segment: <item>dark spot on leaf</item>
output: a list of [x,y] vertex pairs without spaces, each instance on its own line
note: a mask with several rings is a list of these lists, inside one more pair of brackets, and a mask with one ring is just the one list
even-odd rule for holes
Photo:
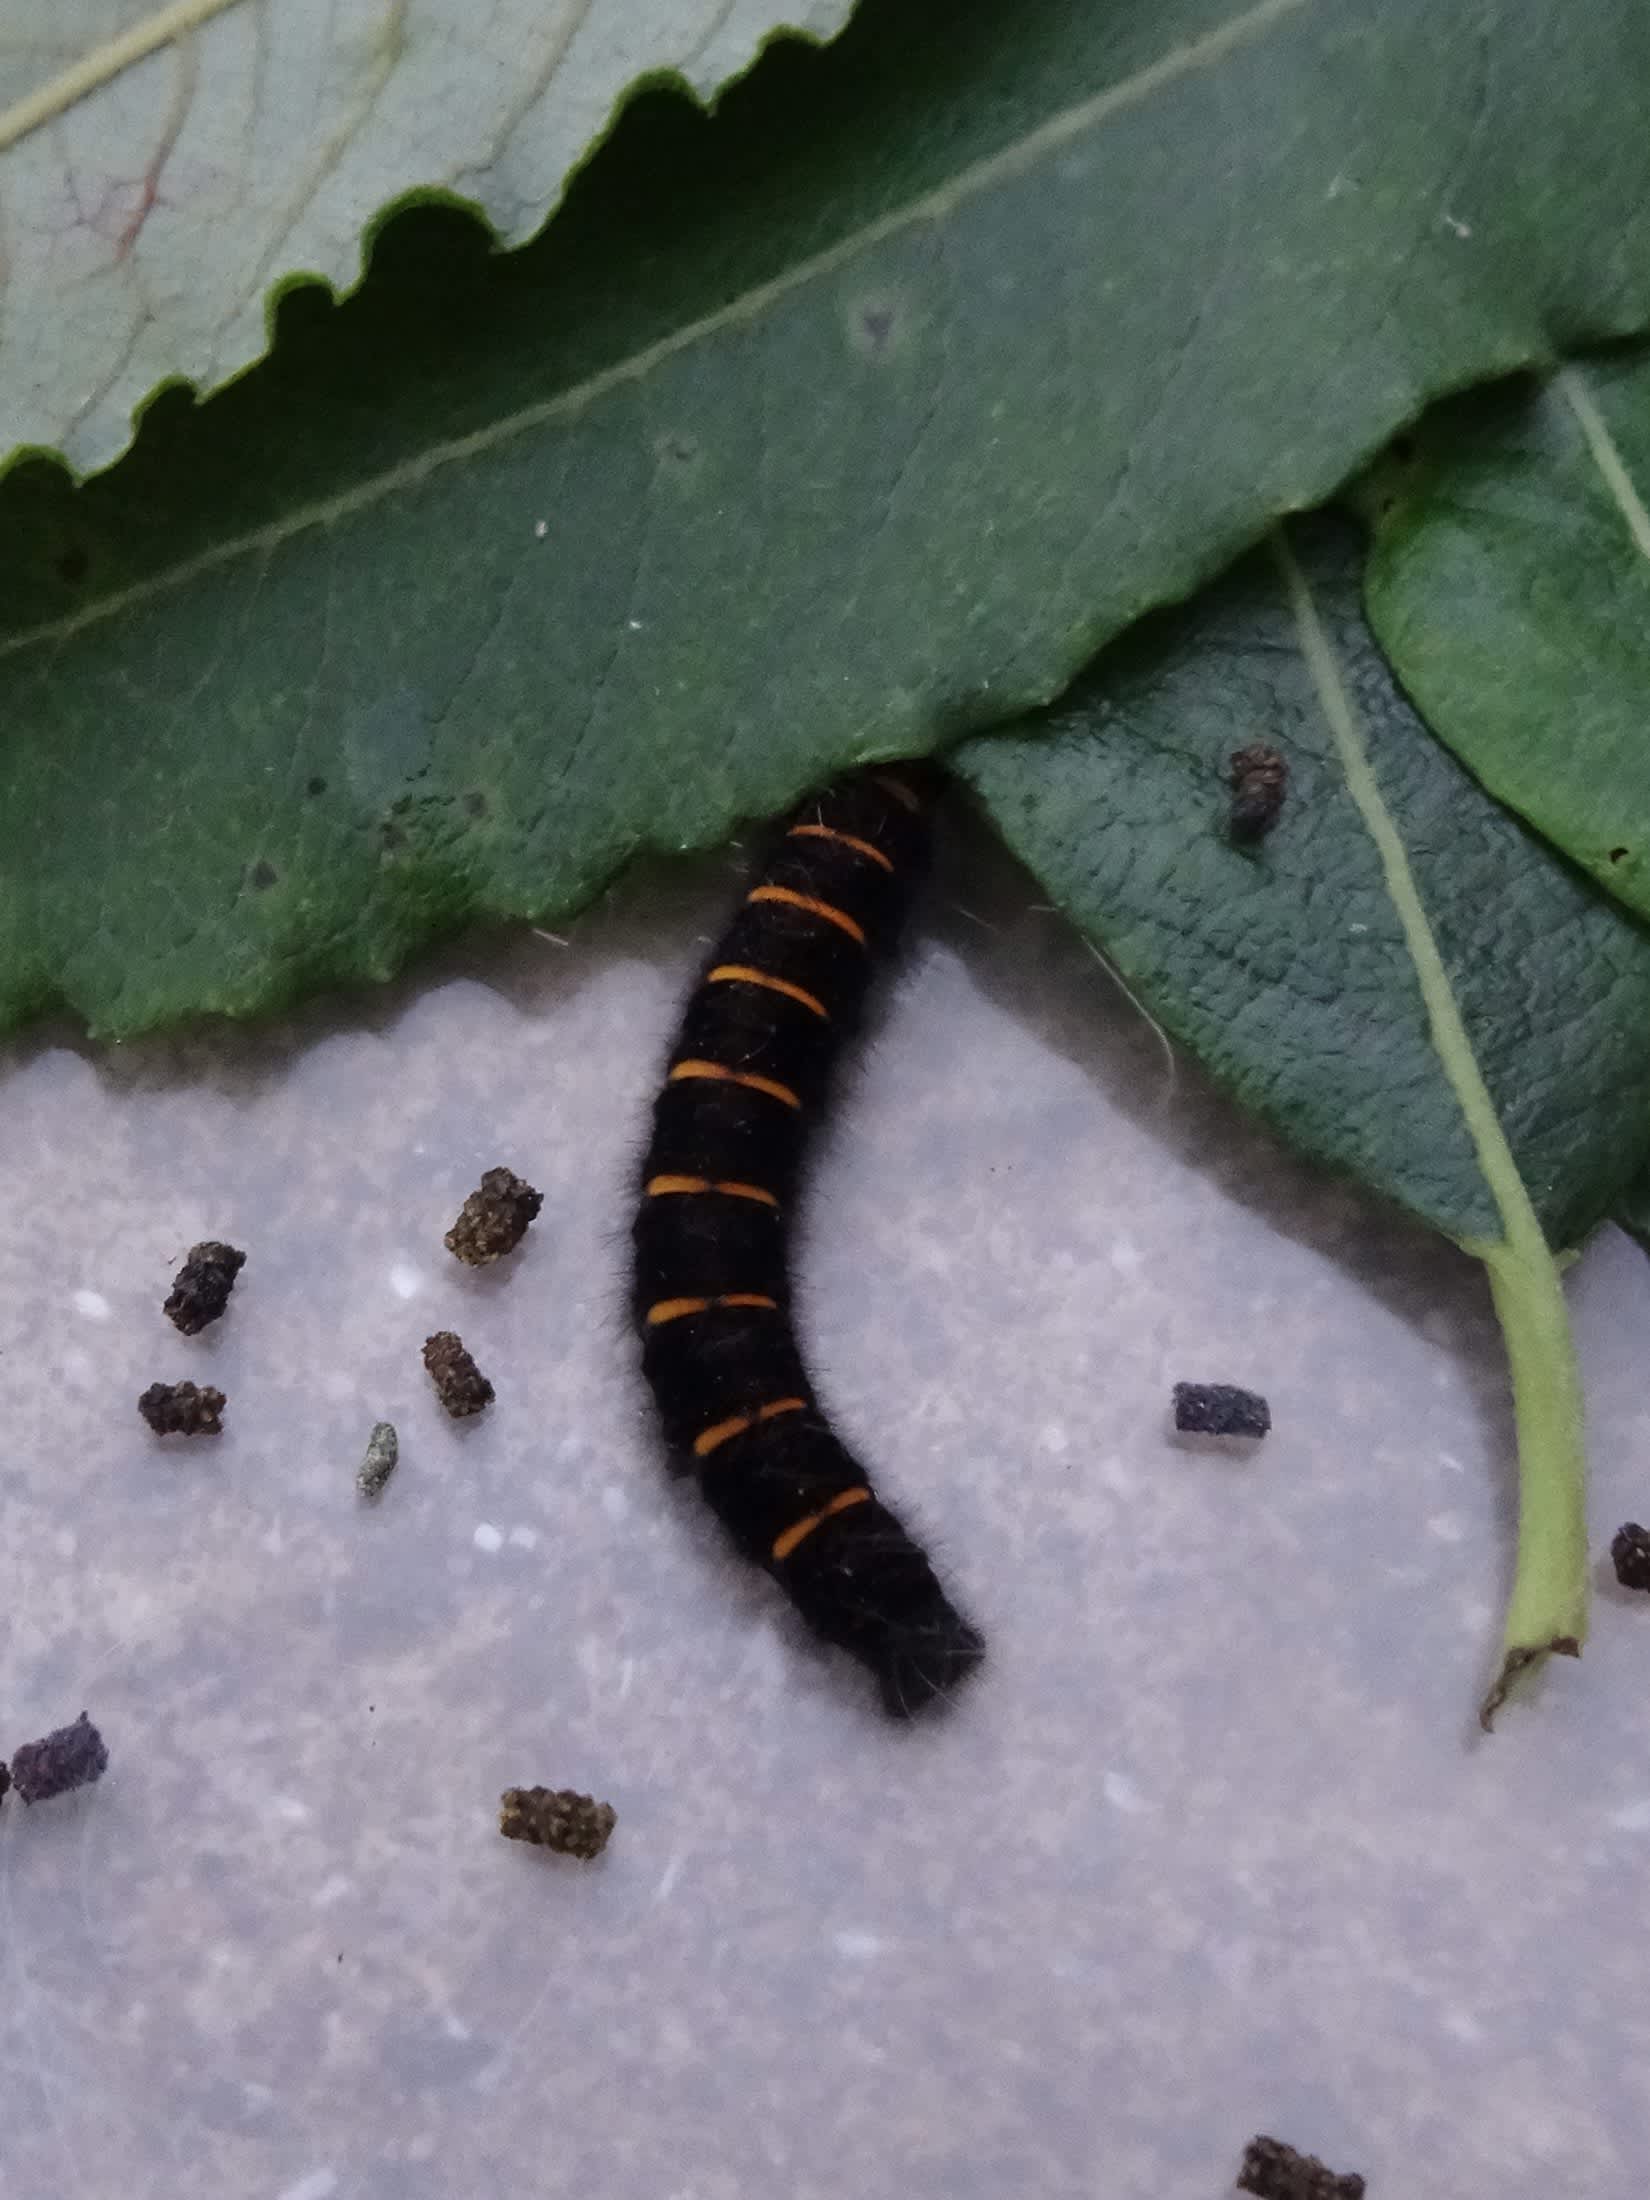
[[327,790],[328,783],[324,776],[314,775],[309,778],[306,783],[306,793],[313,798],[324,794]]
[[1609,851],[1609,860],[1612,864],[1621,862],[1628,856],[1629,850],[1625,847],[1616,847]]
[[921,323],[921,311],[918,302],[900,290],[886,288],[864,293],[848,302],[846,330],[850,346],[861,356],[881,363],[908,349]]
[[380,826],[380,840],[383,851],[388,854],[397,852],[407,845],[407,835],[403,829],[391,819],[385,819]]
[[697,483],[703,465],[703,447],[698,438],[680,428],[670,428],[661,432],[654,438],[652,447],[660,478],[690,489]]
[[87,576],[90,566],[90,555],[82,545],[72,544],[62,550],[55,561],[57,574],[65,583],[73,585],[83,581]]
[[466,812],[471,818],[480,819],[489,815],[489,804],[486,796],[482,791],[473,789],[466,792],[463,798],[463,806]]
[[250,868],[247,875],[250,886],[259,891],[266,891],[278,882],[279,874],[275,867],[266,859],[259,858]]

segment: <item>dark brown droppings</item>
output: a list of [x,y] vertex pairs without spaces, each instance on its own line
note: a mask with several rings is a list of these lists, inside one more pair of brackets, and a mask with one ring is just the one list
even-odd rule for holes
[[192,1336],[223,1315],[236,1278],[247,1257],[244,1252],[222,1241],[201,1241],[191,1248],[164,1303],[164,1313],[183,1334]]
[[24,1803],[32,1805],[96,1781],[108,1767],[108,1750],[84,1710],[73,1724],[52,1732],[42,1739],[22,1745],[13,1755],[9,1775]]
[[440,1402],[448,1414],[456,1419],[466,1417],[482,1411],[495,1397],[494,1388],[478,1368],[456,1333],[444,1330],[427,1338],[423,1348],[424,1363],[435,1386]]
[[1314,2156],[1303,2154],[1281,2141],[1259,2135],[1247,2145],[1236,2189],[1257,2196],[1257,2200],[1362,2200],[1366,2189],[1364,2176],[1355,2174],[1336,2175]]
[[1272,1427],[1268,1402],[1262,1395],[1233,1385],[1183,1383],[1173,1385],[1174,1422],[1178,1432],[1218,1436],[1264,1437]]
[[590,1861],[603,1852],[614,1828],[617,1815],[610,1805],[574,1791],[558,1791],[539,1786],[506,1790],[501,1798],[500,1832],[506,1837],[542,1846],[554,1852]]
[[138,1411],[156,1435],[217,1435],[222,1433],[221,1416],[227,1401],[224,1392],[211,1386],[197,1387],[191,1380],[175,1384],[152,1383],[138,1401]]
[[1650,1593],[1650,1531],[1635,1522],[1628,1522],[1618,1529],[1611,1543],[1610,1553],[1617,1580],[1624,1588]]
[[1275,827],[1283,807],[1287,788],[1288,766],[1282,754],[1269,744],[1256,743],[1234,752],[1229,761],[1229,783],[1233,794],[1228,823],[1229,838],[1240,844],[1252,844],[1262,839]]
[[456,1258],[468,1265],[484,1266],[514,1249],[542,1208],[542,1194],[502,1165],[488,1170],[482,1177],[479,1188],[467,1197],[456,1221],[445,1235],[444,1243]]

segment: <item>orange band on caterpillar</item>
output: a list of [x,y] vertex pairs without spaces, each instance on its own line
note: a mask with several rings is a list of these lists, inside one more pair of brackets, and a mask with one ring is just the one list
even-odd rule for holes
[[776,903],[793,907],[834,925],[863,948],[867,943],[866,934],[856,919],[834,904],[819,897],[802,893],[783,885],[764,885],[753,889],[747,898],[751,903]]
[[771,1555],[775,1562],[784,1562],[816,1528],[845,1510],[871,1499],[872,1493],[869,1487],[860,1485],[841,1492],[818,1510],[803,1517],[774,1540]]
[[705,981],[706,985],[729,982],[741,982],[767,989],[799,1003],[820,1018],[828,1021],[828,1011],[818,998],[804,989],[770,973],[745,965],[724,964],[709,970]]
[[806,1410],[807,1400],[801,1397],[789,1397],[766,1403],[749,1413],[733,1415],[703,1431],[693,1440],[694,1456],[702,1459],[709,1456],[730,1440],[782,1415]]
[[649,1179],[644,1188],[645,1196],[651,1198],[664,1196],[713,1193],[755,1201],[776,1208],[780,1205],[777,1196],[769,1190],[759,1186],[735,1180],[719,1180],[683,1175],[661,1174]]
[[652,1327],[714,1309],[727,1308],[740,1308],[776,1311],[779,1303],[768,1295],[752,1293],[729,1293],[710,1298],[700,1297],[683,1297],[658,1301],[647,1308],[644,1316],[647,1326]]
[[734,1069],[718,1063],[691,1058],[676,1063],[668,1073],[668,1081],[675,1082],[694,1078],[732,1082],[763,1093],[795,1109],[801,1109],[801,1099],[788,1085],[756,1073]]
[[891,875],[895,867],[891,858],[874,844],[855,835],[842,832],[816,822],[809,822],[789,827],[789,837],[811,837],[827,839],[849,848],[872,861]]

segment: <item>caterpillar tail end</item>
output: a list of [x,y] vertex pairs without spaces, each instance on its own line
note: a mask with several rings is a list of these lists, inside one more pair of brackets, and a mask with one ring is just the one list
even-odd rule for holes
[[[857,1462],[842,1453],[838,1479],[865,1492],[863,1501],[833,1510],[773,1568],[803,1619],[821,1638],[843,1649],[875,1676],[886,1712],[905,1721],[948,1699],[980,1664],[985,1650],[980,1633],[954,1608],[926,1554],[893,1513],[869,1491]],[[806,1445],[811,1433],[799,1415],[788,1441]],[[836,1440],[826,1432],[827,1442],[840,1454]]]
[[903,1722],[918,1716],[935,1704],[947,1702],[982,1662],[985,1644],[979,1634],[941,1598],[931,1623],[919,1629],[902,1629],[899,1641],[887,1645],[875,1667],[884,1707],[890,1716]]

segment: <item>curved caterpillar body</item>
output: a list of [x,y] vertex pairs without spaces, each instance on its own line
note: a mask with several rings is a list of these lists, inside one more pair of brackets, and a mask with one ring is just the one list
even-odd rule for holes
[[980,1661],[981,1639],[950,1604],[927,1560],[829,1425],[814,1396],[791,1325],[790,1230],[805,1147],[843,1043],[857,1025],[875,969],[890,950],[928,846],[925,777],[912,767],[863,771],[839,781],[791,814],[690,999],[656,1106],[634,1234],[634,1312],[663,1429],[740,1550],[772,1572],[811,1628],[873,1669],[889,1712],[904,1717],[947,1692]]

